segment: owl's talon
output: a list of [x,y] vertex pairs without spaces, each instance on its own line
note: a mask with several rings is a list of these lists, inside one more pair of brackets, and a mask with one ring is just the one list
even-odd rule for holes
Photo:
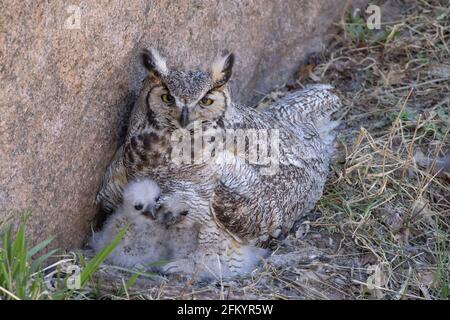
[[174,261],[174,262],[169,263],[166,265],[162,267],[162,273],[165,274],[170,274],[181,273],[182,271],[178,263],[178,261]]
[[192,260],[188,259],[181,259],[169,263],[162,267],[162,271],[160,271],[164,274],[180,274],[191,275],[195,273],[195,264]]

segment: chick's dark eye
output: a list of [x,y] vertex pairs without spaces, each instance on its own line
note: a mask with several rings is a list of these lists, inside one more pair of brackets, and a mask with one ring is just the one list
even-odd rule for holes
[[133,207],[137,210],[138,210],[138,211],[143,209],[143,205],[139,204],[138,204]]
[[201,99],[200,102],[201,104],[205,106],[209,106],[209,105],[213,104],[214,100],[210,99],[212,98],[205,97]]
[[174,97],[169,94],[165,94],[161,95],[161,97],[162,101],[168,104],[170,104],[174,102]]

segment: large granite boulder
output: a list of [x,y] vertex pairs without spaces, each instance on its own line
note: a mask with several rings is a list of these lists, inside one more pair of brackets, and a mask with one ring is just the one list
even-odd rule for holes
[[41,240],[51,235],[57,236],[56,244],[65,248],[81,245],[89,233],[90,224],[97,211],[93,200],[102,175],[117,146],[124,121],[145,74],[136,57],[139,49],[151,45],[159,48],[172,65],[206,66],[219,50],[226,48],[235,52],[237,58],[233,78],[234,96],[244,102],[255,101],[276,85],[282,84],[293,75],[293,71],[307,53],[319,50],[331,26],[341,18],[346,1],[336,0],[288,0],[284,1],[262,0],[226,1],[143,1],[31,1],[5,0],[0,3],[0,68],[1,72],[0,101],[0,220],[10,214],[18,216],[27,209],[33,210],[29,229],[34,240]]

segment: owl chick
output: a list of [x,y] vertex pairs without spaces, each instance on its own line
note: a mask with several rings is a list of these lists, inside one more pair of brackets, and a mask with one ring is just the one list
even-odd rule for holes
[[183,228],[183,216],[157,215],[156,210],[156,204],[160,194],[160,187],[151,179],[141,179],[130,182],[125,188],[123,194],[123,201],[121,205],[109,218],[101,231],[94,234],[91,240],[91,247],[97,252],[110,243],[121,229],[128,225],[128,229],[123,239],[107,259],[109,263],[126,267],[132,267],[138,265],[145,265],[163,260],[179,259],[187,256],[188,252],[194,250],[197,240],[194,228]]

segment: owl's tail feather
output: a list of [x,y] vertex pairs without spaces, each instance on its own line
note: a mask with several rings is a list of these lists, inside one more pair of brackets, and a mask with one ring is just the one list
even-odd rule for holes
[[301,123],[313,123],[325,144],[329,145],[333,143],[335,135],[333,130],[339,125],[338,121],[333,120],[333,115],[341,109],[341,102],[339,98],[334,92],[334,87],[327,84],[319,84],[309,86],[304,89],[289,93],[266,110],[279,119],[290,122],[294,126]]

